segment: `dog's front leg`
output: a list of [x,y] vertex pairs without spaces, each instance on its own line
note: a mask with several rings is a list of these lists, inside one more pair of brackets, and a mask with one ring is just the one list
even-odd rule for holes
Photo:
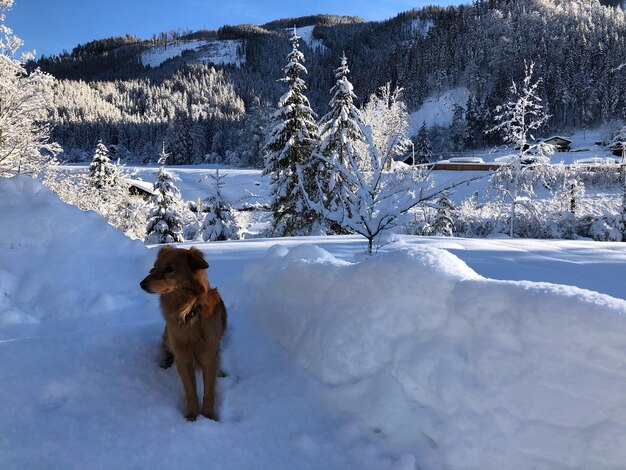
[[215,409],[215,398],[216,380],[219,368],[219,349],[214,358],[206,357],[203,361],[202,367],[203,373],[204,394],[203,401],[202,414],[209,419],[217,421],[218,419]]
[[174,357],[174,360],[184,388],[187,406],[187,413],[186,418],[191,421],[195,420],[199,414],[198,399],[197,395],[195,374],[193,364],[193,357],[190,352],[184,351],[183,352],[176,350]]
[[171,348],[169,345],[169,341],[167,325],[166,323],[162,336],[162,343],[161,348],[163,355],[160,365],[161,368],[166,369],[170,367],[174,362],[174,356]]

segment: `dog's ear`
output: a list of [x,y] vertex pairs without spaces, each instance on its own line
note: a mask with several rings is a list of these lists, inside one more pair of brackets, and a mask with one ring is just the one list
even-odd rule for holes
[[193,247],[188,250],[188,258],[189,264],[192,270],[206,269],[210,266],[206,261],[202,252]]

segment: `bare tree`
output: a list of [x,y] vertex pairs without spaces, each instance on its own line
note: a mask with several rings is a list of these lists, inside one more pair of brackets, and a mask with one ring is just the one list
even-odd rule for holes
[[540,78],[533,82],[534,63],[525,64],[525,76],[521,87],[513,81],[510,90],[510,101],[504,105],[496,108],[498,124],[487,132],[503,131],[504,135],[504,140],[512,145],[518,152],[510,156],[509,163],[502,168],[496,176],[496,181],[511,180],[511,186],[500,185],[499,189],[510,201],[510,212],[509,235],[514,238],[514,228],[517,206],[523,206],[532,213],[533,209],[528,196],[523,194],[532,195],[533,184],[525,186],[522,178],[524,171],[524,164],[534,162],[540,165],[545,163],[546,157],[554,152],[553,146],[540,142],[536,142],[533,133],[544,125],[550,116],[546,114],[541,103],[542,101],[538,94],[538,88],[542,81]]
[[29,73],[25,67],[25,62],[33,57],[33,53],[24,53],[17,59],[17,51],[23,44],[21,40],[13,34],[12,30],[4,25],[5,15],[13,4],[13,0],[0,0],[0,174],[9,175],[21,172],[34,175],[38,174],[46,162],[52,161],[54,156],[60,149],[58,145],[49,143],[50,128],[46,121],[50,112],[53,98],[52,88],[54,81],[53,77],[37,69]]

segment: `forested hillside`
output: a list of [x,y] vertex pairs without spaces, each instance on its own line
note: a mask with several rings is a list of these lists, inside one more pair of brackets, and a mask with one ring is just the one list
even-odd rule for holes
[[[456,141],[454,150],[483,144],[484,130],[493,125],[495,107],[504,102],[512,79],[519,80],[523,75],[524,61],[533,61],[543,81],[540,92],[551,118],[543,132],[550,133],[599,124],[626,117],[626,68],[619,67],[626,62],[626,19],[622,9],[603,5],[596,0],[476,0],[470,5],[444,8],[434,7],[408,11],[382,22],[367,22],[357,18],[325,15],[279,20],[262,25],[225,26],[216,31],[161,33],[146,41],[130,36],[92,41],[57,57],[41,58],[36,64],[59,79],[57,86],[54,139],[64,147],[68,159],[80,159],[85,151],[91,152],[99,138],[118,147],[120,157],[140,161],[154,160],[164,141],[176,163],[223,161],[239,165],[260,165],[267,108],[273,106],[285,90],[279,80],[288,48],[288,32],[294,25],[311,37],[302,46],[308,71],[308,98],[319,115],[326,111],[335,68],[345,51],[359,104],[385,83],[404,88],[404,98],[410,112],[418,109],[425,99],[459,87],[468,90],[469,101],[460,104],[456,118],[462,120],[465,137]],[[234,49],[232,58],[211,55],[227,44]],[[165,61],[153,67],[142,65],[146,53],[151,55]],[[430,129],[444,135],[449,129]]]

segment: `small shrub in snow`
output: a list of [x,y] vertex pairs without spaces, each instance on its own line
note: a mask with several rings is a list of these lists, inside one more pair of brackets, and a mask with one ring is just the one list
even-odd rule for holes
[[589,231],[592,238],[599,241],[622,241],[622,234],[618,228],[619,222],[618,217],[597,217],[592,223]]
[[453,236],[454,228],[454,222],[453,215],[455,211],[455,208],[448,196],[447,192],[444,192],[441,197],[437,200],[436,215],[431,230],[431,234],[439,236]]
[[501,233],[506,233],[508,227],[503,204],[498,200],[489,203],[479,204],[474,194],[473,196],[464,200],[457,208],[457,216],[455,219],[455,232],[470,237],[487,237],[494,234]]

